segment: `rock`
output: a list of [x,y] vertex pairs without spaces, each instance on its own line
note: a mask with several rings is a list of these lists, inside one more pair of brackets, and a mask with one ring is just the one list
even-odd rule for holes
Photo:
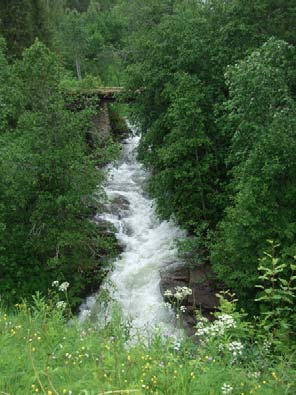
[[129,208],[130,203],[129,202],[124,196],[120,195],[118,195],[112,199],[109,205],[109,209],[112,214],[120,216],[121,212],[124,211],[128,210]]
[[161,270],[160,273],[161,280],[160,281],[160,290],[163,296],[166,290],[170,290],[173,292],[176,286],[188,286],[190,278],[190,274],[189,269],[182,265],[178,264],[171,264],[169,267]]
[[215,311],[218,305],[218,298],[216,297],[217,289],[215,289],[214,280],[214,276],[212,271],[209,265],[203,265],[195,269],[190,270],[190,278],[189,287],[193,290],[192,299],[192,305],[197,309],[201,310],[201,312],[211,312]]
[[215,311],[218,305],[218,298],[216,297],[217,289],[215,288],[214,277],[213,273],[209,265],[201,265],[194,269],[190,269],[184,265],[174,264],[160,272],[161,279],[160,282],[160,290],[165,299],[169,301],[167,297],[164,296],[165,291],[170,290],[174,292],[177,286],[192,288],[192,295],[187,297],[182,301],[182,305],[186,307],[186,312],[182,314],[182,323],[184,328],[189,336],[194,335],[195,331],[194,327],[196,323],[195,314],[196,311],[200,311],[205,316],[210,319],[213,317],[211,313]]
[[[106,240],[108,239],[114,246],[114,250],[117,255],[118,255],[123,252],[124,248],[118,241],[115,235],[116,230],[113,224],[107,220],[104,219],[99,217],[100,216],[95,216],[94,221],[97,227],[97,230],[101,237],[102,237]],[[97,259],[101,258],[103,257],[97,257],[99,258]]]
[[193,314],[187,310],[186,312],[182,314],[182,324],[188,336],[193,336],[195,333],[196,332],[195,327],[196,322],[195,318]]
[[110,222],[102,218],[101,218],[97,215],[94,217],[94,221],[97,227],[99,233],[109,234],[113,234],[115,233],[115,229],[113,224]]

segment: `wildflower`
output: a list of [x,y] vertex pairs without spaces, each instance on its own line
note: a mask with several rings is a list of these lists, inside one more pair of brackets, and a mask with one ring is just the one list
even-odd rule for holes
[[184,286],[185,287],[178,286],[176,287],[175,288],[176,292],[175,293],[173,296],[177,299],[179,300],[183,300],[186,296],[192,295],[192,289],[189,288]]
[[52,282],[52,287],[58,287],[59,286],[59,282],[60,281],[56,280]]
[[207,337],[207,338],[224,335],[225,331],[229,329],[237,327],[235,321],[231,315],[227,314],[223,314],[219,315],[217,320],[210,324],[208,320],[200,319],[196,326],[197,330],[196,335],[200,337],[203,336]]
[[63,282],[59,287],[59,291],[66,292],[70,284],[67,282]]
[[183,313],[187,312],[186,311],[186,307],[182,305],[181,307],[180,305],[180,311]]
[[265,352],[269,352],[271,348],[271,344],[272,346],[271,342],[267,341],[264,341],[263,346],[263,348]]
[[172,291],[168,289],[168,291],[167,289],[164,293],[164,296],[170,297],[174,296],[173,295]]
[[173,347],[175,351],[179,351],[181,346],[181,343],[180,342],[176,340],[173,345]]
[[235,359],[238,355],[242,355],[242,351],[244,347],[242,343],[239,341],[234,341],[230,343],[229,342],[228,349],[232,354]]
[[231,394],[233,390],[233,388],[230,384],[224,383],[221,388],[221,391],[223,395]]
[[63,309],[61,310],[65,309],[67,304],[65,303],[67,302],[62,301],[58,301],[60,302],[57,302],[56,307],[59,309]]
[[174,294],[174,297],[179,300],[180,300],[184,299],[182,297],[182,293],[178,291]]
[[260,371],[254,371],[256,372],[252,372],[248,373],[248,377],[256,379],[258,379],[261,375]]

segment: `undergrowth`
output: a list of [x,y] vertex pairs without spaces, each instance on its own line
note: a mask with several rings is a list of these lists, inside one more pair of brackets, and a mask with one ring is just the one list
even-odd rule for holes
[[[225,331],[217,337],[222,343],[221,347],[201,336],[201,342],[197,345],[190,339],[177,340],[172,336],[161,336],[157,331],[147,339],[130,334],[127,325],[123,324],[118,309],[114,310],[112,320],[101,328],[89,319],[83,323],[74,318],[65,317],[66,309],[64,305],[53,303],[37,296],[34,305],[30,306],[25,303],[17,305],[14,312],[8,314],[4,308],[0,308],[0,395],[31,395],[35,394],[56,395],[66,394],[71,395],[128,394],[197,395],[223,395],[227,394],[240,395],[254,394],[261,395],[291,395],[296,394],[294,357],[293,352],[282,354],[274,354],[269,344],[256,336],[248,326],[241,323],[237,313],[228,312],[228,317],[223,316]],[[211,323],[201,320],[198,329],[201,335],[214,331],[208,329]],[[236,322],[235,331],[228,332],[232,322]],[[234,336],[241,336],[241,342],[236,340]],[[216,322],[215,327],[222,328]]]

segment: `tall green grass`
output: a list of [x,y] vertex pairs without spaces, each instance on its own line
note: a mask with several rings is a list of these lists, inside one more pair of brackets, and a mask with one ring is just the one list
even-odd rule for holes
[[244,357],[234,362],[229,359],[229,355],[218,350],[196,345],[190,338],[177,341],[173,338],[161,336],[157,331],[147,341],[141,337],[141,333],[131,338],[127,325],[121,322],[120,314],[116,311],[109,323],[104,328],[100,328],[89,320],[83,324],[76,319],[65,319],[62,310],[54,307],[41,298],[36,298],[33,307],[25,304],[17,306],[14,313],[6,313],[2,307],[0,313],[0,394],[21,395],[41,394],[52,395],[83,395],[114,394],[219,395],[229,394],[238,395],[256,394],[261,395],[295,395],[296,391],[292,349],[290,355],[273,357],[270,353],[259,352],[254,343],[250,359],[247,350]]

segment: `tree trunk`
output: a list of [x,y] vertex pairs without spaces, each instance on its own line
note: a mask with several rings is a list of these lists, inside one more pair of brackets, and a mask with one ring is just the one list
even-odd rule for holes
[[76,67],[77,77],[80,82],[82,79],[81,72],[81,68],[80,63],[78,57],[76,57],[75,64],[76,62]]

